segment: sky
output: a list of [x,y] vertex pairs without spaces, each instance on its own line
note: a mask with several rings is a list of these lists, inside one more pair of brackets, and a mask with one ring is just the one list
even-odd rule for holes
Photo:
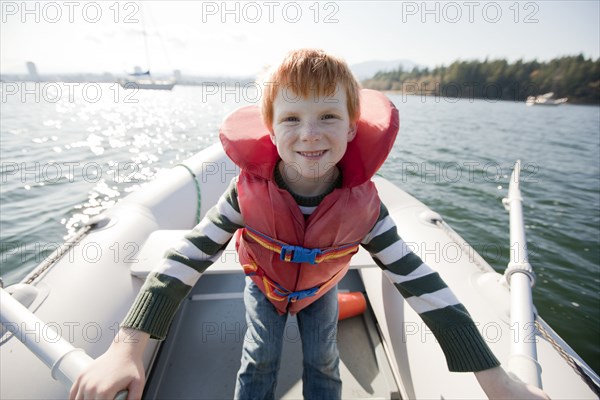
[[[303,47],[318,47],[342,57],[351,64],[374,60],[408,59],[422,66],[448,65],[456,60],[488,59],[504,58],[511,62],[519,59],[544,61],[561,56],[582,54],[587,58],[600,58],[600,1],[414,1],[228,1],[180,1],[118,2],[112,1],[0,1],[0,73],[26,73],[25,62],[34,61],[40,73],[124,73],[132,70],[135,64],[157,73],[177,69],[188,75],[250,76],[277,62],[288,50]],[[144,29],[146,33],[148,53],[144,42]]]

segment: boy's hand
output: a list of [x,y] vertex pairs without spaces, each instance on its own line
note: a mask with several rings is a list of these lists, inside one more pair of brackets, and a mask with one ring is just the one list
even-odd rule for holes
[[474,373],[480,385],[486,394],[490,399],[529,399],[550,400],[549,396],[542,390],[533,386],[511,378],[502,367],[498,367]]
[[113,400],[117,393],[125,389],[129,391],[127,400],[140,399],[142,395],[145,382],[145,377],[143,363],[143,354],[149,335],[143,332],[135,331],[135,335],[131,334],[132,330],[125,330],[121,329],[122,337],[132,338],[131,342],[120,341],[114,342],[108,350],[89,365],[81,374],[72,386],[69,396],[69,400],[85,400],[94,399]]

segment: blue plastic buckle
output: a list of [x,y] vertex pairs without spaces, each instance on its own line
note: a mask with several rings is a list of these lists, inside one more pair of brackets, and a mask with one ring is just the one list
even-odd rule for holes
[[301,263],[305,263],[316,264],[316,257],[322,253],[320,249],[310,249],[304,248],[300,246],[284,245],[281,250],[280,256],[280,260],[285,261],[285,256],[289,253],[293,254],[290,262]]
[[313,288],[301,291],[291,293],[287,295],[288,299],[288,301],[293,302],[299,300],[301,300],[305,298],[310,297],[315,295],[319,288],[315,287]]

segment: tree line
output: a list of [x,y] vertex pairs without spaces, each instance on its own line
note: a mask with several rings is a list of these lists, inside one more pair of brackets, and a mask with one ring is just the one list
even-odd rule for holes
[[558,58],[545,62],[519,60],[510,64],[506,60],[464,61],[456,61],[448,66],[440,66],[432,69],[415,67],[410,71],[405,71],[400,67],[394,71],[376,73],[373,77],[362,82],[363,87],[379,90],[399,90],[408,94],[431,95],[456,98],[477,98],[495,100],[525,101],[527,97],[553,92],[555,98],[567,97],[571,103],[600,105],[600,60],[585,59],[581,54],[577,56],[569,56]]

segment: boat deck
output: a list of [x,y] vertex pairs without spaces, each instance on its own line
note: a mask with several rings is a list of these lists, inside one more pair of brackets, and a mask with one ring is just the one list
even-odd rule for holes
[[[245,322],[243,298],[244,274],[207,274],[200,279],[180,309],[158,354],[147,383],[144,398],[193,399],[233,399],[236,376],[240,363],[241,352],[245,331]],[[372,313],[368,310],[361,316],[350,318],[339,323],[337,340],[341,359],[340,370],[343,386],[342,399],[400,399],[400,394],[388,361]],[[281,366],[275,397],[285,399],[302,399],[302,360],[301,343],[295,317],[289,317],[286,325]],[[340,291],[365,291],[357,270],[351,270],[339,285]]]

